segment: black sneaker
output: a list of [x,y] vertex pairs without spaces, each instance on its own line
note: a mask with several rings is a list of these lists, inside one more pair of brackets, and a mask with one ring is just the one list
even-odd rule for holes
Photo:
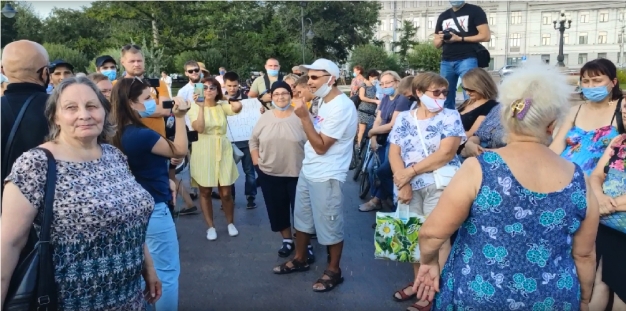
[[294,249],[294,243],[292,242],[287,242],[283,241],[282,246],[279,250],[278,253],[279,257],[286,257],[290,256]]
[[312,245],[309,244],[307,248],[308,254],[307,264],[308,263],[310,265],[314,263],[316,259],[313,250]]
[[190,193],[189,195],[192,200],[196,200],[198,197],[198,195],[194,193]]
[[257,207],[257,204],[255,202],[255,197],[251,196],[250,195],[247,199],[247,209],[253,209]]
[[216,192],[214,190],[211,194],[211,197],[214,199],[221,199],[220,195]]
[[188,215],[197,214],[199,212],[197,207],[195,206],[194,206],[190,208],[186,208],[179,211],[179,215],[184,216],[184,215]]

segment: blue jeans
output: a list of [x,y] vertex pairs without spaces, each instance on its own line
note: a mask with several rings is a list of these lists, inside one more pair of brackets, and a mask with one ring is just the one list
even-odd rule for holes
[[[241,164],[245,175],[245,193],[246,197],[256,197],[257,193],[257,188],[255,171],[251,157],[250,150],[246,140],[245,146],[239,142],[235,143],[239,149],[243,152],[243,156],[241,160]],[[235,184],[232,184],[232,193],[233,199],[235,196]]]
[[[152,258],[158,277],[162,283],[162,296],[155,304],[156,310],[163,310],[174,311],[178,310],[179,279],[180,271],[179,246],[175,225],[172,217],[166,203],[156,203],[149,221],[145,242]],[[154,311],[153,306],[148,306],[148,311]],[[145,282],[143,286],[145,289]]]
[[388,158],[390,144],[388,141],[384,148],[379,148],[379,152],[381,149],[384,154],[384,160],[381,159],[381,163],[376,173],[378,177],[380,182],[380,186],[376,195],[376,196],[382,200],[386,199],[393,194],[393,186],[394,188],[393,179],[393,175]]
[[[474,68],[478,67],[477,59],[472,57],[467,59],[452,61],[446,61],[442,60],[440,66],[440,74],[448,81],[449,85],[449,93],[447,97],[445,102],[444,107],[450,109],[456,109],[456,93],[458,80],[462,78],[466,72]],[[467,94],[463,92],[465,100],[468,98]]]
[[[380,177],[379,180],[381,183],[379,186],[375,186],[375,179],[374,179],[376,172],[374,172],[373,167],[374,162],[372,158],[369,163],[367,168],[368,172],[368,176],[370,184],[370,193],[372,197],[376,197],[382,201],[389,197],[389,193],[384,190],[384,186],[382,185],[383,181]],[[383,164],[387,159],[388,151],[388,147],[381,146],[375,151],[380,161],[379,168],[383,166]]]

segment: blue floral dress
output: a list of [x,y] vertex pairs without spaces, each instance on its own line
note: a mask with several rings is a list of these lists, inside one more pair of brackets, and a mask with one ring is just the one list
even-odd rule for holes
[[460,229],[447,262],[442,272],[440,292],[435,299],[432,310],[578,310],[580,301],[580,286],[572,254],[572,240],[586,214],[586,186],[583,172],[577,164],[571,183],[562,190],[548,194],[534,192],[525,188],[515,179],[507,165],[496,152],[486,152],[477,157],[483,172],[481,189],[471,208],[469,216]]

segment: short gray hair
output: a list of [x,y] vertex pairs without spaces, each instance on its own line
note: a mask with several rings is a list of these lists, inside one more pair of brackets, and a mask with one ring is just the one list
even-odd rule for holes
[[61,83],[55,87],[46,104],[45,113],[46,118],[49,124],[49,133],[45,141],[56,141],[61,130],[55,122],[55,120],[57,109],[57,103],[61,95],[68,86],[75,84],[80,84],[85,85],[91,88],[97,96],[105,111],[105,116],[103,130],[97,139],[99,143],[108,143],[110,139],[115,133],[117,126],[110,121],[111,107],[110,103],[99,90],[95,84],[89,79],[83,76],[64,79]]

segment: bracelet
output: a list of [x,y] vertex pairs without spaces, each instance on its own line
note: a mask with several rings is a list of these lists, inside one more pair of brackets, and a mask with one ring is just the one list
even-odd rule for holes
[[413,164],[411,167],[415,174],[418,175],[418,173],[415,168]]
[[460,37],[462,38],[462,41],[460,42],[465,42],[464,37]]

